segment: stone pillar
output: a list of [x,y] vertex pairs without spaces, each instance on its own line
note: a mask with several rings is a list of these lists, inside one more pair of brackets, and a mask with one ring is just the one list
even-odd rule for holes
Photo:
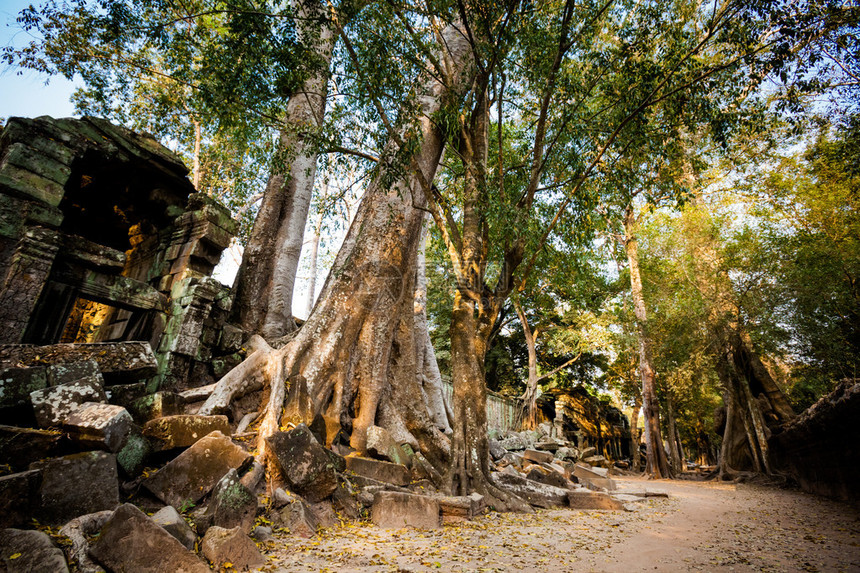
[[10,259],[0,292],[0,343],[20,343],[25,333],[30,316],[33,312],[48,277],[59,246],[59,238],[57,232],[43,227],[31,227],[25,231]]

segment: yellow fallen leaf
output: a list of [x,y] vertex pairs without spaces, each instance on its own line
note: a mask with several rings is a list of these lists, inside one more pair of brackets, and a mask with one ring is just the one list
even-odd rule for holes
[[22,553],[18,552],[13,554],[9,557],[10,560],[14,560],[20,558],[22,555]]

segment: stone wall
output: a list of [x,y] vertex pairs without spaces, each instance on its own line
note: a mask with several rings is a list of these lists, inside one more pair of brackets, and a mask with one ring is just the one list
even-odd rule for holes
[[240,360],[241,333],[223,325],[230,305],[229,289],[208,277],[239,227],[226,208],[193,188],[181,159],[149,136],[137,134],[98,118],[39,119],[11,118],[0,136],[0,344],[103,343],[129,341],[148,342],[155,353],[159,372],[149,380],[148,391],[179,389],[207,384]]
[[773,434],[768,442],[771,464],[775,470],[784,472],[794,478],[804,490],[826,496],[856,502],[860,497],[860,408],[860,383],[856,379],[841,383],[833,392],[820,400],[788,424],[781,432]]

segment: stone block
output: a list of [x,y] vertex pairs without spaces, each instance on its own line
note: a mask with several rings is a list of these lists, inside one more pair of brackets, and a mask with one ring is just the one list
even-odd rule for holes
[[80,344],[65,343],[45,346],[11,344],[0,346],[0,363],[14,363],[18,366],[40,366],[46,364],[71,363],[92,359],[96,361],[106,384],[125,384],[152,377],[157,374],[158,366],[153,352],[148,342],[108,342]]
[[0,190],[5,190],[13,195],[27,199],[32,199],[56,208],[60,203],[64,194],[63,186],[56,182],[23,168],[7,164],[0,164]]
[[561,488],[568,488],[573,487],[573,484],[562,475],[554,471],[540,468],[536,466],[532,466],[526,476],[529,479],[543,484]]
[[129,409],[135,401],[147,395],[146,382],[137,382],[130,384],[113,385],[105,389],[108,400],[111,404],[119,405]]
[[47,525],[62,524],[78,516],[99,511],[114,509],[119,503],[119,491],[116,459],[115,455],[100,451],[91,451],[32,463],[30,469],[42,471],[42,481],[39,488],[39,509],[35,512],[38,519]]
[[222,329],[218,345],[219,349],[225,352],[237,352],[242,346],[242,344],[245,334],[243,330],[230,324],[225,324]]
[[396,464],[389,462],[354,456],[348,456],[346,459],[346,469],[360,476],[398,486],[404,486],[408,484],[411,478],[411,473],[409,469],[402,465]]
[[274,496],[275,511],[271,512],[271,517],[274,524],[278,526],[287,528],[291,534],[305,538],[309,538],[316,534],[321,525],[317,515],[305,501],[298,496],[285,492],[281,489],[277,489]]
[[55,386],[72,383],[82,379],[97,379],[103,382],[97,362],[91,359],[68,363],[51,364],[47,368],[47,378],[50,386]]
[[227,416],[219,415],[214,416],[192,415],[171,415],[147,421],[143,428],[143,435],[150,440],[155,451],[159,451],[191,446],[199,439],[216,431],[228,436],[232,433]]
[[38,489],[41,482],[41,473],[37,470],[31,470],[0,477],[0,528],[11,527],[16,527],[29,524],[33,509],[38,501]]
[[595,456],[583,457],[582,461],[590,465],[590,466],[606,468],[610,465],[608,460],[604,456],[600,455],[593,455]]
[[117,463],[120,470],[128,477],[133,478],[140,476],[143,471],[152,452],[152,447],[149,441],[141,435],[137,429],[133,429],[129,435],[125,444],[117,454]]
[[339,475],[338,486],[332,495],[333,508],[348,519],[359,519],[361,515],[361,509],[356,497],[357,493],[350,482],[342,476]]
[[269,455],[274,457],[278,467],[288,486],[292,491],[304,497],[311,503],[319,501],[330,496],[337,486],[337,472],[344,468],[343,459],[333,452],[322,446],[303,423],[288,432],[278,432],[267,438],[266,442],[269,449]]
[[425,529],[432,529],[441,527],[441,511],[439,501],[430,497],[398,492],[383,491],[375,493],[371,513],[372,522],[378,527],[399,529],[405,527],[411,527]]
[[203,518],[198,524],[198,532],[203,534],[208,527],[216,526],[228,529],[239,527],[245,533],[249,534],[253,528],[256,516],[257,506],[257,498],[249,489],[242,484],[235,469],[231,469],[216,485],[211,495]]
[[243,470],[254,460],[247,452],[232,442],[230,438],[219,432],[215,431],[201,439],[167,464],[152,476],[142,482],[145,487],[164,502],[180,510],[190,502],[196,503],[212,490],[221,478],[231,469]]
[[181,543],[186,549],[193,550],[197,536],[182,516],[176,509],[168,505],[163,508],[151,516],[151,519]]
[[516,475],[498,472],[492,476],[504,489],[508,489],[534,506],[548,509],[567,506],[567,494],[569,490],[544,484]]
[[513,434],[508,437],[500,441],[500,445],[505,449],[509,451],[520,451],[524,450],[528,447],[526,442],[523,438],[516,434]]
[[13,529],[0,530],[0,570],[9,573],[33,573],[37,572],[68,573],[69,570],[62,550],[56,546],[49,536],[41,531]]
[[89,402],[82,404],[80,408],[70,414],[63,423],[63,427],[67,430],[74,441],[88,448],[95,448],[104,449],[111,452],[118,452],[125,444],[131,430],[133,422],[132,417],[125,408],[115,405]]
[[230,562],[235,570],[242,571],[249,571],[262,567],[266,562],[253,540],[238,527],[231,529],[226,529],[218,527],[211,527],[204,536],[201,546],[201,552],[213,565],[217,569],[221,569],[226,562]]
[[624,509],[622,502],[611,497],[607,494],[599,492],[590,491],[586,489],[580,489],[568,492],[568,501],[569,505],[572,509],[589,510],[619,510]]
[[573,471],[573,475],[578,479],[580,483],[591,489],[603,489],[609,491],[613,491],[617,488],[614,480],[597,472],[593,469],[587,468],[580,464],[576,464]]
[[0,368],[0,409],[28,405],[30,401],[30,393],[47,388],[46,368],[42,367],[32,368]]
[[489,451],[491,456],[494,461],[497,461],[503,458],[507,454],[507,450],[496,440],[489,440]]
[[524,459],[536,463],[551,463],[554,459],[553,454],[549,452],[541,451],[530,449],[526,449],[522,454]]
[[42,427],[59,426],[75,411],[81,408],[83,404],[92,402],[101,403],[107,403],[107,398],[101,385],[96,379],[88,378],[68,384],[50,387],[30,393],[30,396],[37,422]]
[[132,504],[123,504],[114,513],[102,528],[99,536],[90,549],[90,555],[110,571],[125,571],[139,573],[162,573],[168,571],[188,573],[209,573],[210,569],[192,552],[187,549],[175,538]]
[[175,393],[166,391],[162,391],[144,396],[134,401],[128,408],[134,419],[139,423],[146,423],[149,421],[164,417],[173,416],[181,414],[183,410],[183,400]]
[[26,469],[33,462],[47,458],[54,457],[60,454],[62,446],[60,433],[56,431],[41,430],[4,425],[0,425],[0,460],[10,465],[12,469],[18,471]]
[[394,440],[388,430],[377,426],[370,426],[367,430],[367,451],[371,456],[405,466],[410,466],[410,461],[401,447]]
[[477,493],[474,493],[469,496],[433,496],[439,502],[443,523],[452,523],[469,520],[481,513],[485,507],[483,496]]

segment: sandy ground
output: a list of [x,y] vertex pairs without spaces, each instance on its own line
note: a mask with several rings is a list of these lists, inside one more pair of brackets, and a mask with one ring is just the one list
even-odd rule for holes
[[284,535],[271,542],[270,562],[262,570],[280,572],[378,572],[471,571],[537,572],[552,571],[616,572],[649,571],[860,571],[860,512],[858,508],[792,490],[710,482],[662,481],[618,478],[619,490],[666,492],[670,498],[651,498],[628,506],[632,511],[587,511],[565,510],[540,511],[533,515],[491,513],[470,522],[449,525],[437,530],[383,530],[370,525],[351,525],[330,529],[309,540]]

